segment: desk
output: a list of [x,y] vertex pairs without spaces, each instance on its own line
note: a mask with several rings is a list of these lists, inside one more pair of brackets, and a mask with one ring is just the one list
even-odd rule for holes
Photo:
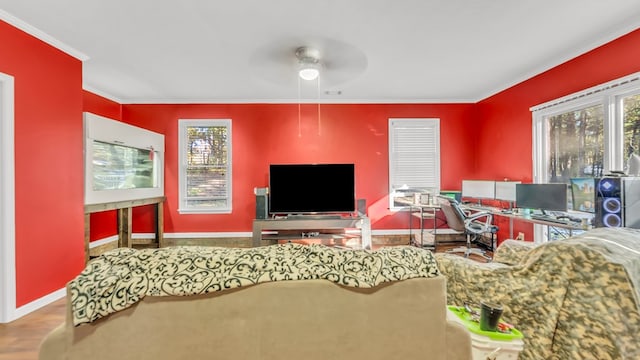
[[465,206],[464,208],[476,210],[476,211],[481,210],[490,212],[495,216],[505,217],[509,219],[509,238],[513,239],[513,221],[515,220],[557,228],[569,230],[571,236],[573,230],[587,230],[591,227],[578,222],[570,222],[562,223],[531,218],[530,215],[519,214],[511,212],[505,212],[504,209],[492,207],[472,206]]
[[[416,217],[420,219],[420,242],[414,241],[413,244],[417,246],[423,247],[427,246],[432,247],[435,251],[437,243],[436,239],[437,225],[436,217],[437,213],[440,209],[440,205],[434,204],[407,204],[407,208],[409,212],[409,237],[411,242],[412,234],[412,217]],[[424,242],[425,229],[424,228],[424,219],[433,219],[433,246],[427,245]]]
[[532,218],[528,215],[510,213],[506,213],[502,211],[499,211],[495,213],[497,216],[501,216],[509,218],[510,226],[510,238],[513,238],[513,220],[524,221],[530,223],[542,225],[550,227],[569,230],[569,236],[573,236],[572,232],[575,230],[588,230],[591,226],[586,226],[579,222],[566,221],[566,223],[562,223],[551,221],[547,221],[543,219],[536,219]]

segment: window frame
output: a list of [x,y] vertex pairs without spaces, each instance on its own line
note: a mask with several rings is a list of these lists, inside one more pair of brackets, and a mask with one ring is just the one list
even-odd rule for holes
[[[533,183],[545,183],[549,177],[547,160],[549,153],[549,145],[547,136],[548,118],[557,115],[597,105],[603,105],[604,136],[603,141],[604,152],[603,157],[603,173],[607,173],[613,170],[624,170],[626,161],[624,157],[624,108],[622,102],[625,97],[640,94],[640,72],[629,75],[529,108],[532,113],[532,137]],[[534,241],[537,243],[549,241],[545,235],[544,226],[540,225],[534,225]]]
[[603,113],[604,131],[603,138],[604,144],[603,167],[603,171],[610,169],[614,160],[609,155],[606,148],[611,144],[610,133],[611,116],[610,116],[607,103],[603,102],[601,98],[591,98],[589,99],[582,99],[549,108],[534,114],[533,125],[533,177],[534,183],[545,183],[549,176],[549,167],[546,161],[551,151],[546,134],[548,133],[549,123],[547,120],[551,117],[586,108],[599,105],[603,105]]
[[[178,195],[179,199],[178,213],[183,214],[224,214],[231,213],[233,208],[232,199],[233,199],[232,182],[232,123],[231,119],[179,119],[178,122],[178,186]],[[187,135],[187,127],[225,127],[227,130],[226,148],[227,146],[227,158],[226,185],[227,206],[218,208],[205,208],[194,206],[188,206],[186,196],[187,188],[187,153],[186,149]]]
[[[434,129],[434,136],[433,143],[435,144],[434,161],[433,169],[426,169],[434,171],[434,182],[424,184],[415,188],[430,189],[438,193],[441,186],[441,163],[440,118],[389,118],[388,123],[388,142],[389,160],[388,187],[389,209],[395,211],[406,209],[406,206],[397,206],[395,203],[395,190],[393,184],[393,180],[396,174],[396,167],[395,142],[394,138],[396,128],[403,127],[413,127],[417,128],[424,127],[429,127]],[[429,151],[426,147],[422,150]]]
[[533,180],[537,183],[545,182],[548,177],[548,166],[546,162],[549,152],[549,145],[546,136],[548,123],[547,118],[561,114],[592,106],[603,105],[604,127],[604,140],[603,172],[608,172],[614,170],[623,170],[625,161],[623,153],[624,139],[624,123],[623,118],[624,112],[622,101],[624,97],[633,95],[640,94],[640,72],[566,96],[531,108],[532,113],[533,155]]

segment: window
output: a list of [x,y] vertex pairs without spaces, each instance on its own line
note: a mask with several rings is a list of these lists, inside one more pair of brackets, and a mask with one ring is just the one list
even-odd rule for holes
[[231,193],[232,176],[231,159],[231,120],[227,119],[215,120],[188,120],[180,119],[179,124],[179,183],[179,213],[230,213],[232,208]]
[[[533,116],[533,161],[534,182],[539,183],[559,182],[569,184],[572,178],[600,177],[614,171],[627,171],[627,160],[633,154],[640,155],[640,72],[632,75],[603,84],[532,108]],[[541,242],[553,238],[554,234],[544,234],[543,227],[535,226],[535,242]]]
[[[633,154],[640,155],[640,92],[636,94],[625,96],[621,96],[622,102],[623,116],[622,120],[623,124],[624,143],[623,148],[623,159],[629,159]],[[625,163],[625,173],[627,169]]]
[[438,192],[440,187],[440,138],[439,119],[389,119],[389,190],[390,208],[396,210],[404,206],[408,201],[412,203],[414,194],[425,192]]
[[601,176],[603,172],[604,144],[604,117],[602,104],[583,107],[547,117],[546,125],[549,145],[548,154],[545,159],[547,163],[546,169],[547,175],[543,182],[563,182],[568,183],[571,177],[594,177]]

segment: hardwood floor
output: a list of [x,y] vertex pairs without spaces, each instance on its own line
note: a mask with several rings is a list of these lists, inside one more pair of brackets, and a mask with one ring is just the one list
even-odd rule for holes
[[60,299],[42,308],[8,324],[0,324],[0,360],[36,360],[38,357],[38,346],[45,335],[64,321],[65,315],[65,299]]
[[[36,360],[38,357],[38,347],[43,338],[52,330],[65,321],[65,299],[60,299],[47,306],[29,314],[19,319],[7,324],[0,324],[0,360]],[[438,245],[438,252],[445,251],[458,245]],[[471,254],[472,259],[483,262],[484,260]]]

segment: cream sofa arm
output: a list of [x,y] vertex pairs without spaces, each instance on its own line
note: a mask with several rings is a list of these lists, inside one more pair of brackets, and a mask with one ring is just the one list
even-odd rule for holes
[[66,324],[63,323],[50,332],[42,341],[39,347],[39,358],[62,360],[67,358],[67,350],[66,345],[69,340],[66,331]]
[[446,359],[451,360],[472,360],[472,353],[471,338],[467,329],[461,324],[454,321],[447,321],[446,331],[447,351],[447,355]]

